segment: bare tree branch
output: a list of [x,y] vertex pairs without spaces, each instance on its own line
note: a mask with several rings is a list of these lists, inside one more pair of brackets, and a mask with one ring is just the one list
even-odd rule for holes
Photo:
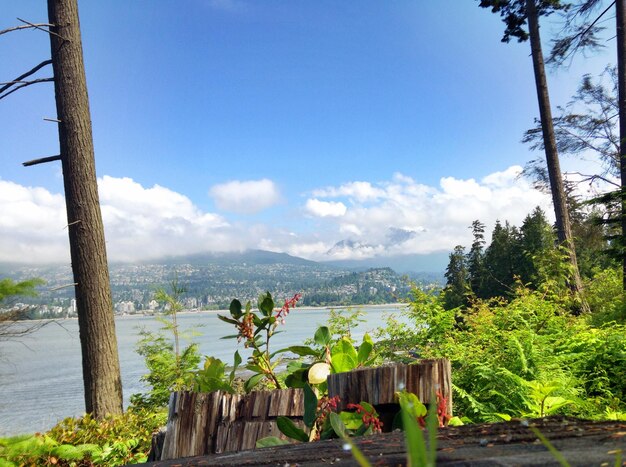
[[23,308],[6,310],[0,310],[0,340],[15,339],[20,338],[39,329],[50,322],[47,321],[38,320],[36,321],[32,321],[28,319],[25,319],[29,310],[28,306]]
[[35,73],[43,67],[47,65],[52,64],[52,60],[45,60],[39,64],[34,67],[30,70],[16,78],[12,81],[8,83],[0,89],[0,95],[5,91],[15,84],[22,83],[23,79]]
[[14,27],[3,30],[0,30],[0,35],[2,35],[6,33],[16,31],[16,30],[31,29],[33,28],[40,29],[43,27],[53,27],[53,25],[48,23],[41,23],[33,24],[27,23],[29,24]]
[[[47,33],[58,37],[64,41],[67,40],[58,34],[48,29],[44,29],[35,24],[29,22],[19,18],[16,18],[20,21],[32,27]],[[55,27],[53,26],[55,25],[51,24],[47,27]]]
[[39,164],[44,163],[60,160],[62,159],[60,155],[54,155],[56,156],[51,156],[37,159],[24,162],[23,165],[25,167],[31,166]]
[[586,182],[588,181],[592,183],[599,180],[619,188],[620,184],[610,180],[600,175],[595,174],[591,175],[587,174],[584,174],[580,172],[566,172],[566,175],[578,175],[583,177],[578,183]]
[[18,86],[2,95],[0,95],[0,100],[6,97],[16,91],[24,87],[34,84],[44,82],[53,82],[54,78],[50,77],[52,78],[47,78],[37,79],[30,81],[25,82],[19,86]]

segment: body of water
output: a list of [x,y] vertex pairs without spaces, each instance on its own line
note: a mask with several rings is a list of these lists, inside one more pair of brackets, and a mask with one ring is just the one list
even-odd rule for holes
[[[48,430],[59,420],[69,416],[80,416],[84,411],[84,403],[80,345],[77,319],[68,319],[51,322],[17,341],[0,342],[0,436],[4,436]],[[116,318],[116,328],[123,384],[125,407],[131,395],[145,389],[139,378],[146,372],[143,359],[135,350],[141,328],[156,331],[162,326],[153,316],[127,316]],[[243,343],[237,344],[236,340],[220,340],[222,336],[234,334],[232,326],[219,320],[216,312],[182,313],[177,318],[182,330],[196,329],[200,334],[192,339],[199,344],[201,355],[215,356],[232,365],[234,351],[239,349],[243,357]],[[272,337],[272,349],[301,344],[306,339],[312,337],[318,326],[325,324],[329,315],[329,309],[295,308],[288,316],[283,332]],[[403,311],[404,305],[358,307],[365,313],[364,320],[354,331],[352,335],[360,341],[363,334],[384,324],[386,315]]]

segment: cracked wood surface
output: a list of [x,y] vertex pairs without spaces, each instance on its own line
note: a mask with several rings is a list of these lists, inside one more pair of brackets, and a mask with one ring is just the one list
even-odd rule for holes
[[[560,465],[529,429],[529,425],[534,426],[550,440],[572,466],[616,466],[617,451],[622,450],[622,465],[626,465],[626,422],[613,421],[597,422],[565,417],[550,417],[526,421],[515,421],[491,424],[481,424],[441,428],[438,433],[437,465],[450,466],[554,466]],[[343,449],[342,440],[328,440],[314,443],[306,443],[165,461],[159,461],[147,464],[154,467],[225,466],[325,466],[329,465],[352,466],[358,465],[349,452]],[[406,466],[406,458],[403,432],[394,432],[353,439],[373,466]]]

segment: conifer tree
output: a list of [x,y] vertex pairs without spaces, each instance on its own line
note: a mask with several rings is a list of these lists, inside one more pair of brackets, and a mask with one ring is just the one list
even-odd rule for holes
[[469,252],[467,255],[467,264],[469,279],[469,286],[471,290],[475,295],[479,296],[483,288],[483,284],[485,279],[484,258],[484,248],[486,243],[484,235],[485,225],[478,220],[472,222],[471,227],[474,239]]
[[449,263],[445,273],[446,282],[446,286],[443,291],[444,295],[444,306],[447,310],[466,305],[466,296],[469,291],[468,275],[465,251],[464,247],[457,245],[449,256]]
[[[539,30],[539,18],[567,7],[558,0],[480,0],[480,7],[490,8],[493,13],[500,13],[506,26],[502,41],[509,42],[512,37],[521,42],[530,39],[532,58],[546,160],[559,242],[567,249],[573,273],[572,277],[571,286],[574,291],[580,293],[583,287],[578,268],[576,255],[566,201],[565,191],[559,161],[554,131],[543,55]],[[583,299],[583,308],[587,307]]]

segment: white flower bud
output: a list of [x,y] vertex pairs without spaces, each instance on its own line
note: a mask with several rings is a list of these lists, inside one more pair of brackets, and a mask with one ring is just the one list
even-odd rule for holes
[[331,370],[330,365],[326,363],[315,363],[309,370],[308,375],[308,379],[310,384],[319,384],[325,382]]

